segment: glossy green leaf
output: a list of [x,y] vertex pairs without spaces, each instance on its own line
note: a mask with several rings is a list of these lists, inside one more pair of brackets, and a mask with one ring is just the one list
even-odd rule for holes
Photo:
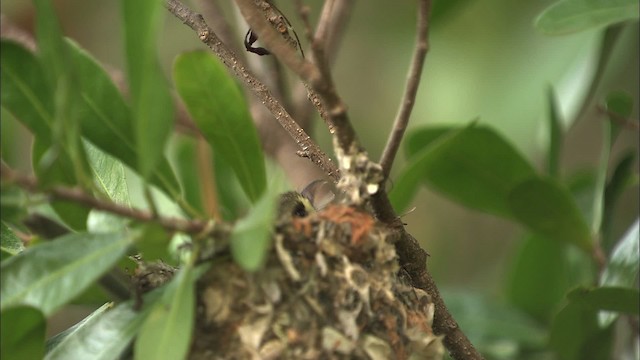
[[[54,140],[52,135],[55,131],[55,122],[56,113],[53,96],[53,88],[38,60],[28,51],[20,46],[10,42],[2,41],[0,54],[1,58],[2,79],[1,86],[2,106],[8,109],[13,115],[30,129],[36,138],[34,145],[34,168],[42,183],[46,185],[61,183],[69,185],[78,185],[76,166],[65,149],[59,146],[52,146]],[[88,211],[75,205],[68,205],[56,201],[53,205],[66,222],[75,229],[81,230],[85,228]],[[79,141],[79,139],[69,139],[69,141]],[[77,156],[82,157],[82,153],[78,152]]]
[[[135,139],[131,113],[120,92],[113,82],[108,74],[94,58],[72,41],[67,41],[67,46],[76,66],[74,70],[78,75],[81,97],[82,101],[78,104],[76,109],[82,129],[82,135],[94,145],[103,151],[115,157],[134,170],[139,168],[138,156],[135,144]],[[163,157],[160,161],[150,181],[173,199],[178,198],[180,191],[180,186],[167,160]]]
[[135,345],[135,359],[177,359],[185,359],[190,346],[195,312],[195,282],[197,278],[192,265],[187,265],[180,270],[172,280],[164,294],[163,299],[156,304],[145,321]]
[[12,255],[16,255],[24,250],[24,244],[15,234],[4,222],[0,222],[0,248],[4,251]]
[[555,351],[557,360],[582,360],[586,359],[595,360],[607,360],[611,359],[611,353],[613,337],[613,327],[600,328],[597,322],[597,310],[588,308],[577,302],[570,302],[557,314],[552,325],[550,336],[550,348]]
[[566,244],[539,237],[528,237],[520,248],[514,262],[513,268],[509,273],[509,281],[507,289],[507,295],[511,303],[515,306],[541,322],[548,322],[557,309],[556,308],[566,293],[570,285]]
[[548,92],[549,120],[549,145],[547,157],[547,170],[549,175],[554,178],[558,178],[560,171],[560,162],[563,139],[562,121],[558,103],[553,88],[549,88]]
[[[94,183],[101,193],[107,196],[111,201],[124,206],[130,206],[130,200],[124,167],[121,162],[108,155],[87,141],[85,141],[84,145],[93,175]],[[92,209],[87,220],[87,228],[92,232],[104,232],[123,230],[127,220],[112,214],[94,209]]]
[[559,35],[599,28],[609,25],[630,20],[638,19],[639,7],[637,0],[566,0],[559,1],[544,10],[535,21],[535,26],[541,31],[546,34],[553,35]]
[[133,300],[118,305],[111,309],[98,310],[68,331],[53,338],[48,343],[48,352],[45,359],[50,360],[83,359],[110,360],[121,359],[121,355],[127,348],[149,314],[150,310],[155,309],[154,305],[158,300],[164,289],[159,289],[145,295],[142,309],[135,309]]
[[2,79],[0,93],[2,107],[7,109],[18,120],[23,124],[38,138],[47,140],[51,142],[52,132],[51,127],[54,121],[54,103],[52,95],[53,91],[51,83],[47,79],[44,70],[34,55],[26,49],[19,45],[10,41],[2,40],[0,44],[0,75]]
[[604,310],[613,311],[635,315],[640,315],[640,292],[634,288],[612,287],[601,287],[592,289],[582,288],[575,289],[566,296],[573,303],[579,304],[587,308],[597,310]]
[[94,176],[94,180],[99,189],[114,202],[121,205],[130,206],[130,201],[128,187],[126,180],[124,167],[121,162],[106,154],[92,144],[85,142],[85,146],[91,167]]
[[96,234],[79,233],[63,236],[53,241],[29,248],[19,255],[8,259],[1,264],[1,282],[0,286],[2,293],[0,304],[1,309],[16,305],[30,305],[42,310],[45,314],[49,315],[79,294],[115,264],[126,252],[132,242],[131,237],[120,233],[110,233]]
[[181,54],[175,61],[173,75],[177,90],[186,105],[189,112],[216,154],[224,158],[235,172],[241,185],[249,198],[254,202],[258,200],[265,190],[266,184],[266,174],[263,155],[257,133],[241,91],[235,82],[229,75],[223,64],[208,52],[200,51]]
[[46,320],[42,312],[34,308],[27,306],[19,306],[3,310],[0,315],[0,330],[2,335],[0,338],[0,358],[4,359],[19,360],[24,360],[41,359],[44,354],[44,350],[46,327]]
[[108,311],[114,307],[114,302],[106,302],[101,306],[79,322],[67,329],[47,339],[46,346],[47,355],[50,356],[52,350],[60,345],[69,336],[73,337],[75,333],[82,330],[86,326],[90,326],[98,319]]
[[236,224],[232,233],[230,242],[231,252],[234,259],[241,267],[248,271],[256,271],[263,265],[271,242],[271,235],[275,213],[275,207],[277,196],[272,193],[266,192],[245,217],[239,220]]
[[575,245],[590,254],[593,245],[589,229],[572,197],[568,191],[552,180],[537,178],[532,178],[521,183],[512,190],[508,197],[509,205],[514,216],[518,221],[527,227],[534,233],[546,238]]
[[472,125],[464,129],[442,138],[421,153],[421,158],[411,162],[412,166],[421,168],[424,181],[433,189],[454,200],[468,207],[507,217],[511,216],[508,198],[510,191],[520,182],[534,175],[534,169],[518,152],[497,133],[488,127]]
[[168,86],[162,74],[157,57],[157,43],[164,16],[166,12],[162,6],[163,0],[140,0],[136,1],[122,0],[121,4],[124,16],[125,51],[127,63],[127,71],[132,101],[133,128],[135,137],[136,152],[138,156],[138,168],[143,178],[149,179],[163,157],[165,144],[172,129],[174,113],[173,102]]

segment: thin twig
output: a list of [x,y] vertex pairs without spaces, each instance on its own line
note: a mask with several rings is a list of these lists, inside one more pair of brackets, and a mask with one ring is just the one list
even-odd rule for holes
[[411,115],[420,81],[424,63],[429,47],[428,38],[429,20],[431,9],[431,0],[421,0],[419,3],[416,42],[412,62],[409,71],[405,91],[386,145],[383,151],[380,161],[385,177],[388,177]]
[[[56,200],[60,200],[72,202],[89,208],[107,212],[142,222],[155,222],[161,225],[165,229],[171,232],[180,232],[195,235],[202,235],[202,232],[208,229],[209,224],[205,221],[199,220],[187,220],[178,218],[162,217],[157,217],[153,213],[120,205],[110,201],[99,199],[81,189],[62,186],[57,186],[45,189],[40,189],[36,178],[31,176],[18,173],[3,162],[1,164],[1,175],[2,181],[8,184],[14,184],[27,191],[33,193],[42,193],[47,195]],[[225,226],[223,223],[216,223],[212,230],[216,229],[220,229]]]
[[[254,76],[242,63],[233,52],[228,49],[220,40],[212,29],[206,23],[202,16],[194,12],[177,0],[167,0],[166,7],[170,12],[197,33],[201,41],[211,48],[220,59],[239,79],[245,83],[270,111],[282,126],[296,142],[299,148],[309,154],[309,159],[318,166],[330,177],[336,182],[339,177],[339,171],[330,159],[295,122],[284,108],[271,94],[267,87]],[[284,48],[288,48],[287,44],[283,44]]]

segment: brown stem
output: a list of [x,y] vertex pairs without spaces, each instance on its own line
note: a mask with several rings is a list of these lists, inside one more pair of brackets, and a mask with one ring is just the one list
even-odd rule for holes
[[[155,222],[161,225],[165,229],[171,232],[180,232],[195,235],[201,235],[206,230],[208,231],[209,224],[205,221],[199,220],[187,220],[178,218],[160,217],[155,216],[153,213],[120,205],[110,201],[99,199],[81,189],[61,186],[57,186],[45,189],[40,189],[36,178],[31,176],[21,174],[12,169],[3,162],[1,164],[1,177],[3,181],[9,184],[14,184],[31,193],[42,193],[47,195],[54,199],[72,202],[84,206],[88,208],[100,210],[142,222]],[[210,231],[227,227],[227,225],[221,223],[217,223]]]
[[[254,76],[238,58],[217,36],[213,30],[208,26],[201,15],[194,12],[177,0],[167,0],[166,7],[171,13],[196,32],[202,42],[206,44],[235,75],[257,96],[294,140],[300,149],[309,155],[309,159],[333,179],[337,180],[339,176],[338,170],[329,158],[298,125],[284,108],[271,94],[267,87]],[[286,44],[282,46],[289,48]]]
[[[351,10],[355,2],[354,0],[327,0],[324,3],[316,28],[314,37],[325,39],[325,52],[330,64],[335,60],[338,48],[343,37],[346,24],[350,18]],[[309,85],[300,82],[293,93],[294,99],[294,111],[295,117],[301,125],[309,122],[315,107],[329,128],[330,133],[333,133],[333,126],[330,122],[325,110],[317,93],[309,91]],[[310,60],[314,63],[313,53],[311,52]]]
[[429,21],[431,9],[431,0],[421,0],[419,3],[416,42],[412,62],[409,71],[404,95],[402,100],[386,145],[383,151],[380,161],[385,178],[389,176],[390,171],[404,134],[414,105],[417,92],[420,82],[424,62],[429,48],[428,37]]

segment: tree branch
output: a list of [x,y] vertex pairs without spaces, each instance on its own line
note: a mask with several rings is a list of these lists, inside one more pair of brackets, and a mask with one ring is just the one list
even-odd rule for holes
[[177,218],[161,217],[157,217],[150,212],[140,210],[117,204],[113,202],[99,199],[79,188],[73,188],[61,186],[57,186],[46,189],[40,189],[36,178],[31,176],[21,174],[12,169],[3,162],[0,165],[2,181],[10,184],[14,184],[31,193],[42,193],[48,195],[53,199],[72,202],[88,208],[99,210],[107,212],[142,222],[155,222],[161,225],[165,229],[171,232],[180,232],[193,235],[204,235],[204,231],[212,235],[215,231],[224,229],[229,227],[225,224],[218,222],[212,228],[208,222],[200,220],[188,220]]
[[[327,0],[324,3],[318,22],[316,26],[315,37],[325,39],[325,52],[330,65],[335,60],[338,47],[343,37],[345,28],[350,16],[351,10],[354,4],[354,0]],[[313,111],[314,105],[318,111],[321,117],[327,125],[331,134],[333,132],[333,128],[323,108],[321,108],[321,102],[319,96],[314,92],[308,91],[308,85],[300,82],[293,93],[294,114],[299,123],[304,124],[310,121]],[[310,60],[314,62],[312,51]]]
[[326,110],[331,122],[335,127],[334,139],[341,150],[348,155],[360,150],[360,146],[357,140],[355,132],[348,118],[345,105],[337,94],[327,64],[324,54],[322,39],[315,39],[311,46],[317,62],[317,66],[307,60],[295,55],[295,50],[290,47],[264,16],[260,8],[268,4],[263,0],[235,0],[245,18],[252,28],[259,36],[261,40],[274,55],[311,86],[312,89],[318,93]]
[[201,15],[194,12],[177,0],[167,0],[166,7],[171,13],[196,32],[202,42],[206,44],[235,75],[258,97],[295,141],[299,148],[306,153],[311,161],[318,166],[330,177],[336,182],[339,177],[339,172],[328,156],[322,151],[293,119],[280,103],[273,97],[267,87],[253,75],[233,52],[228,49],[206,23]]
[[419,3],[416,42],[412,62],[410,67],[405,91],[390,134],[380,160],[385,178],[389,176],[393,163],[406,129],[414,105],[417,92],[420,82],[424,62],[429,48],[428,39],[429,20],[431,9],[431,0],[421,0]]

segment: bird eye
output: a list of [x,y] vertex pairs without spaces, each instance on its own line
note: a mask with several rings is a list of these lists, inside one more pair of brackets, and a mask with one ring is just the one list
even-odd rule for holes
[[301,217],[305,217],[309,214],[308,213],[303,203],[299,202],[298,202],[295,207],[294,207],[292,212],[292,216]]

